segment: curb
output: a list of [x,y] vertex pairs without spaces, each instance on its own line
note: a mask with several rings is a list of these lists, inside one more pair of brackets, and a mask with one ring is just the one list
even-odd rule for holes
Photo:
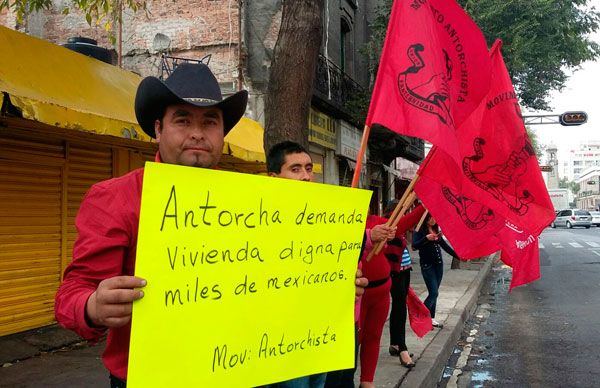
[[459,339],[467,319],[470,318],[475,309],[476,302],[485,279],[498,255],[498,253],[489,256],[477,275],[468,288],[464,295],[460,298],[444,323],[444,326],[427,346],[418,361],[419,365],[425,365],[425,367],[414,369],[396,384],[395,388],[402,386],[412,387],[427,388],[436,386],[455,345]]

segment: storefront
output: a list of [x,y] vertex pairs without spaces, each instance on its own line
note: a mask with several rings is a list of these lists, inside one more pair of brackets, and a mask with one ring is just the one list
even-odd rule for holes
[[[338,139],[337,153],[339,156],[339,177],[340,185],[347,186],[351,186],[360,147],[362,137],[362,133],[350,124],[342,120],[340,123],[340,127]],[[367,147],[363,160],[359,183],[359,187],[368,189],[367,163],[369,152]]]
[[336,135],[335,120],[323,113],[312,107],[311,106],[309,116],[309,152],[315,166],[315,181],[318,182],[338,185],[335,159],[335,151],[337,142]]

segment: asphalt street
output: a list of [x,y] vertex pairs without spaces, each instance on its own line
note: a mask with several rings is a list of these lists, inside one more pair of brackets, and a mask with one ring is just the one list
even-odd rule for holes
[[509,294],[510,270],[501,266],[495,266],[483,287],[475,314],[467,323],[457,347],[446,368],[442,386],[455,387],[502,387],[506,386],[551,387],[597,387],[600,380],[600,326],[597,321],[600,316],[600,228],[582,229],[548,228],[541,236],[539,241],[542,278],[535,283],[515,289]]

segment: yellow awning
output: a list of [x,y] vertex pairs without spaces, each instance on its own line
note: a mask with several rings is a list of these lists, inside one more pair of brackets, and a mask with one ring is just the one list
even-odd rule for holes
[[81,130],[106,135],[139,139],[139,140],[152,141],[140,128],[135,117],[133,106],[136,90],[141,78],[133,73],[74,52],[60,46],[0,26],[0,91],[8,94],[12,104],[21,110],[24,118],[63,128]]
[[[8,94],[11,103],[21,110],[24,118],[63,128],[81,130],[98,134],[152,141],[139,127],[133,108],[137,87],[142,78],[135,74],[104,63],[43,40],[0,26],[0,91]],[[222,167],[233,170],[258,173],[266,171],[263,147],[263,129],[259,123],[248,118],[243,118],[225,138]]]
[[222,168],[230,170],[257,173],[266,173],[265,156],[263,146],[263,138],[264,130],[259,123],[249,118],[243,117],[226,136],[223,151],[223,156],[220,164]]
[[265,157],[263,143],[264,130],[259,123],[249,118],[243,117],[232,129],[226,136],[223,153],[248,161],[265,162]]

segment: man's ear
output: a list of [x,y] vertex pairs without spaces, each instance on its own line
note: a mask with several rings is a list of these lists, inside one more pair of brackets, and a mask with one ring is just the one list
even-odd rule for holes
[[277,173],[273,172],[268,172],[268,176],[273,177],[277,177],[278,175]]
[[161,129],[161,124],[160,120],[155,120],[154,128],[155,130],[156,141],[158,142],[160,141],[160,137],[162,128]]

